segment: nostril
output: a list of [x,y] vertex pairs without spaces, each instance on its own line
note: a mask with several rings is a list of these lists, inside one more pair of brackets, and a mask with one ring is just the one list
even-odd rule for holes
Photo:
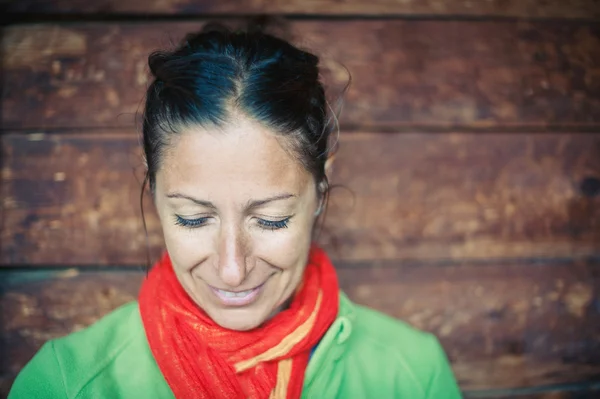
[[585,177],[581,182],[579,187],[582,194],[587,197],[594,197],[600,195],[600,179],[596,177]]

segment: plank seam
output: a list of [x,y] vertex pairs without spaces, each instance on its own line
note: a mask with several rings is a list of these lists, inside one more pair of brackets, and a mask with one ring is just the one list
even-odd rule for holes
[[387,20],[459,22],[540,22],[570,24],[577,24],[598,22],[600,18],[591,15],[587,17],[550,17],[530,16],[486,15],[455,14],[447,15],[417,13],[413,14],[393,13],[359,14],[325,14],[317,13],[313,14],[291,13],[251,13],[207,12],[199,13],[187,12],[183,14],[167,14],[159,13],[149,14],[127,13],[68,13],[45,13],[17,12],[9,10],[8,13],[10,22],[5,22],[3,26],[36,23],[56,23],[79,22],[83,23],[96,22],[108,23],[113,22],[167,22],[174,21],[181,22],[185,21],[194,22],[198,20],[219,19],[243,19],[252,18],[258,15],[276,15],[292,21],[304,21],[308,20],[321,21]]

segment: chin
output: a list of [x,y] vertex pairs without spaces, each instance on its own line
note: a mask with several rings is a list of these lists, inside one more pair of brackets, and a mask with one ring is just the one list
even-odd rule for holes
[[224,328],[237,331],[246,331],[254,329],[260,326],[267,318],[267,316],[262,314],[264,312],[246,309],[215,309],[214,314],[209,314],[215,323]]

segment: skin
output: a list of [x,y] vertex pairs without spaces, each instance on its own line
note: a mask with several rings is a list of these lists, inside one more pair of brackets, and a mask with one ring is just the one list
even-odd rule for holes
[[[313,176],[282,146],[281,137],[259,123],[243,117],[237,117],[230,123],[216,130],[209,131],[199,126],[185,129],[177,135],[166,151],[156,175],[155,203],[161,223],[167,248],[178,280],[189,295],[216,323],[225,328],[242,331],[256,328],[279,311],[292,296],[301,281],[308,258],[315,216],[320,201]],[[218,298],[211,287],[236,292],[249,290],[265,284],[254,303],[240,307],[225,306]],[[202,220],[200,226],[183,226],[178,224],[177,216],[186,220]],[[289,217],[286,227],[273,228],[273,222],[279,223]],[[265,221],[271,222],[271,226],[264,226]]]

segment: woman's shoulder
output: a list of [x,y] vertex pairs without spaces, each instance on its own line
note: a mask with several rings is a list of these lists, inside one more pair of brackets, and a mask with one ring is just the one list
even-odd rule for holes
[[415,357],[422,358],[423,354],[422,349],[438,345],[437,339],[433,334],[422,331],[399,319],[394,318],[376,310],[355,303],[342,294],[341,305],[344,310],[352,321],[352,335],[362,340],[367,342],[376,348],[380,348],[388,352],[393,351],[398,351],[405,357],[411,358]]
[[[88,327],[64,337],[47,342],[19,374],[11,390],[9,398],[14,399],[30,397],[73,398],[83,395],[90,389],[97,389],[97,385],[101,385],[106,394],[112,397],[121,397],[119,393],[129,371],[131,377],[141,369],[153,367],[140,316],[137,302],[131,302],[115,310]],[[126,365],[134,360],[135,364]],[[143,362],[145,356],[148,362]],[[144,368],[144,363],[148,363]]]
[[445,352],[435,335],[420,330],[401,320],[393,318],[376,310],[353,303],[344,295],[342,306],[352,321],[350,357],[353,358],[352,363],[357,364],[369,365],[360,374],[372,374],[374,379],[383,378],[396,381],[400,386],[395,387],[396,392],[411,392],[412,397],[437,397],[431,395],[441,388],[445,393],[439,398],[459,398],[460,395]]
[[51,342],[57,355],[65,365],[96,366],[113,360],[133,343],[142,336],[143,330],[137,302],[132,301],[112,311],[88,327],[61,338],[56,339]]

